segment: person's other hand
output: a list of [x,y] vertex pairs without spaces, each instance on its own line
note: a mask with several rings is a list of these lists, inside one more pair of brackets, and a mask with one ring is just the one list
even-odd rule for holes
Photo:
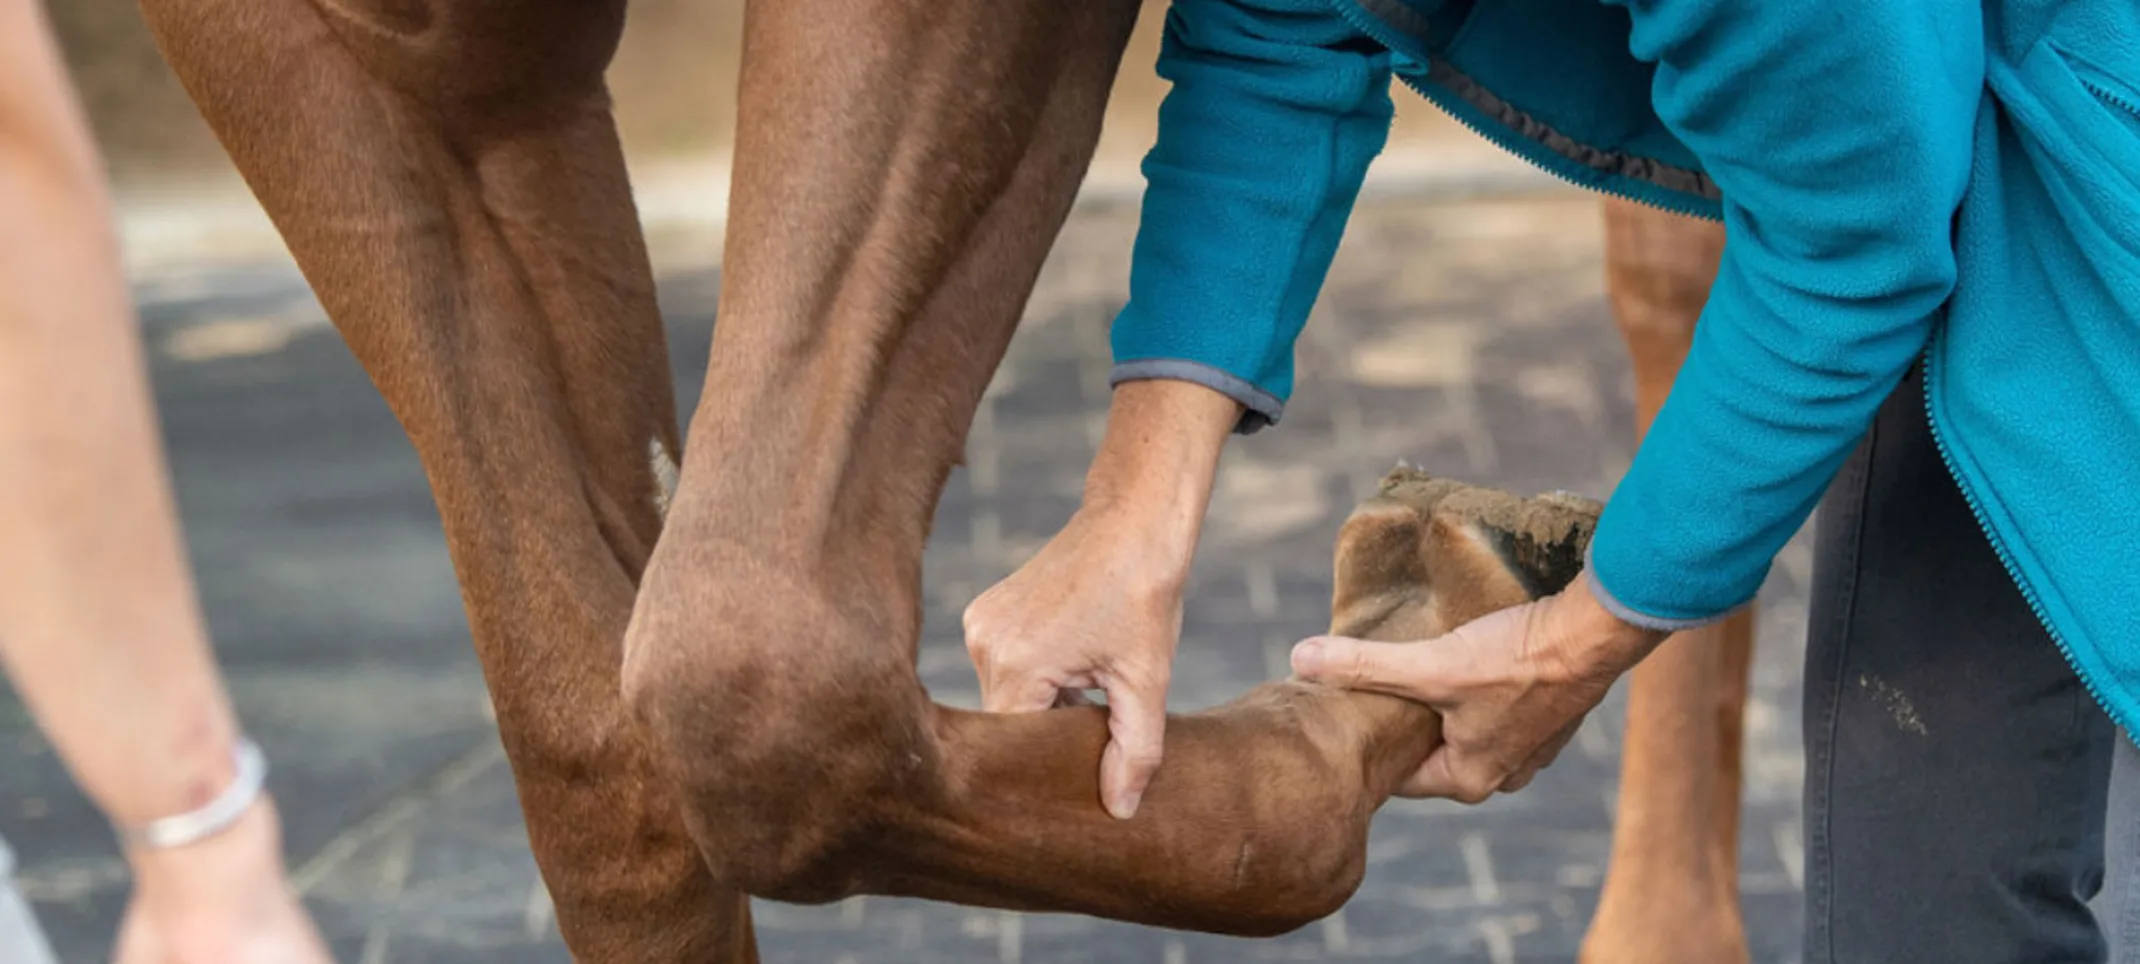
[[271,803],[264,799],[233,828],[213,838],[180,848],[132,854],[136,883],[118,938],[114,964],[332,964],[332,959],[285,873],[277,820]]
[[963,615],[967,644],[979,676],[986,711],[1027,712],[1084,701],[1083,690],[1098,689],[1107,693],[1111,737],[1101,758],[1101,798],[1113,816],[1131,817],[1163,754],[1165,699],[1182,620],[1182,597],[1191,550],[1181,545],[1154,545],[1159,527],[1130,510],[1081,510],[1041,551],[1017,571],[975,599]]
[[1292,651],[1292,667],[1303,677],[1334,685],[1404,697],[1428,705],[1443,714],[1443,743],[1397,791],[1406,797],[1444,797],[1475,804],[1496,793],[1520,790],[1557,755],[1616,680],[1662,642],[1666,634],[1630,625],[1611,614],[1592,596],[1586,575],[1558,595],[1484,616],[1435,640],[1396,644],[1326,636],[1305,640]]

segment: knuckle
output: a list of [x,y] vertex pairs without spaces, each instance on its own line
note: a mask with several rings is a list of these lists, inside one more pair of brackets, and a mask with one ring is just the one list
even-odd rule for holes
[[1374,663],[1367,650],[1362,647],[1354,646],[1349,648],[1344,657],[1340,662],[1342,675],[1346,679],[1354,681],[1368,680],[1374,676]]
[[987,623],[986,595],[971,602],[963,610],[961,616],[961,626],[967,637],[969,646],[973,645],[976,636],[981,635]]
[[1137,746],[1129,748],[1124,752],[1126,761],[1133,769],[1148,770],[1157,768],[1163,760],[1163,751],[1159,745],[1153,744],[1148,746]]
[[1158,698],[1163,695],[1171,680],[1171,665],[1166,661],[1132,657],[1109,661],[1107,675],[1113,684],[1112,689],[1118,689],[1138,696]]

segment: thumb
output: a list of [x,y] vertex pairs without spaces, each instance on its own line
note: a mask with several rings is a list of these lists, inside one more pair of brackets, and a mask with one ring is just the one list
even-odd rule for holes
[[1117,819],[1128,819],[1136,813],[1144,793],[1163,758],[1166,677],[1160,676],[1156,682],[1136,684],[1114,683],[1107,687],[1111,739],[1103,752],[1101,764],[1101,792],[1104,805]]
[[1446,743],[1436,749],[1415,773],[1404,781],[1398,790],[1398,795],[1407,798],[1444,798],[1467,804],[1476,804],[1491,796],[1491,789],[1478,789],[1469,786],[1460,772],[1450,746]]
[[1439,693],[1442,660],[1436,657],[1438,648],[1434,641],[1411,643],[1372,642],[1345,637],[1328,636],[1310,638],[1295,646],[1290,660],[1294,671],[1305,678],[1329,685],[1388,694],[1430,703]]
[[994,713],[1022,713],[1046,710],[1054,707],[1062,690],[1050,682],[1047,676],[1042,674],[994,667],[997,671],[980,673],[984,712]]

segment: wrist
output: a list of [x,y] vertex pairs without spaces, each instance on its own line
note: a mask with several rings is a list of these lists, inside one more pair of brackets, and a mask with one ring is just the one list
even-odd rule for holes
[[1209,498],[1223,446],[1245,410],[1237,401],[1199,384],[1165,379],[1146,379],[1119,384],[1111,396],[1106,429],[1085,480],[1083,506],[1117,514],[1132,513],[1144,516],[1144,522],[1159,523],[1171,519],[1200,518]]
[[270,797],[264,794],[254,800],[238,819],[221,833],[183,846],[159,849],[130,846],[123,851],[139,885],[149,890],[167,886],[183,890],[189,888],[189,883],[206,877],[219,880],[283,874],[279,813]]
[[1109,543],[1134,547],[1161,570],[1185,578],[1210,498],[1222,449],[1243,409],[1238,402],[1206,387],[1188,382],[1153,379],[1123,383],[1114,390],[1106,431],[1088,474],[1077,518],[1081,524],[1102,530]]
[[1616,673],[1628,669],[1645,657],[1669,636],[1667,632],[1631,623],[1617,615],[1594,594],[1588,573],[1580,574],[1560,595],[1566,617],[1572,621],[1571,632],[1555,635],[1580,647],[1582,651],[1563,654],[1570,664],[1582,669],[1607,668]]

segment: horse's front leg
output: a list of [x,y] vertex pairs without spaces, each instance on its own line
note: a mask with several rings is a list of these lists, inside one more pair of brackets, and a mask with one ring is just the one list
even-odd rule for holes
[[[707,389],[691,428],[680,490],[647,572],[627,640],[625,692],[662,743],[666,772],[685,796],[688,823],[715,873],[760,896],[814,902],[859,892],[900,894],[1009,908],[1076,912],[1158,925],[1254,935],[1286,931],[1334,910],[1359,882],[1368,817],[1438,740],[1438,719],[1416,703],[1298,683],[1271,684],[1223,708],[1169,720],[1167,755],[1133,820],[1117,821],[1100,806],[1097,765],[1108,734],[1104,711],[1087,707],[1005,717],[933,705],[916,676],[922,547],[940,490],[1085,168],[1137,3],[1034,0],[768,0],[749,8],[728,257]],[[1480,554],[1501,543],[1465,513],[1407,495],[1366,509],[1341,550],[1341,630],[1411,639],[1526,598],[1529,579]],[[1570,522],[1522,544],[1550,543],[1578,529]],[[1450,584],[1438,593],[1425,585],[1439,565]],[[1494,518],[1566,518],[1546,509]]]
[[731,964],[754,959],[745,898],[708,874],[618,690],[621,644],[640,573],[660,529],[661,475],[678,442],[666,354],[651,278],[601,77],[624,21],[622,0],[564,4],[527,0],[145,0],[143,7],[165,55],[271,216],[331,317],[409,434],[433,488],[529,831],[566,943],[585,964]]

